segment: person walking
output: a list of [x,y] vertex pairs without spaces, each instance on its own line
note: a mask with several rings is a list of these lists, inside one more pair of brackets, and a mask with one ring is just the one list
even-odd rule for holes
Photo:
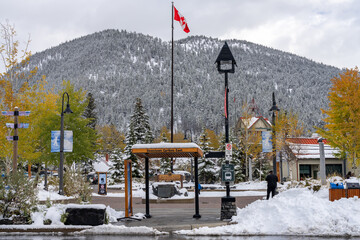
[[276,189],[278,180],[278,178],[274,173],[273,175],[273,171],[270,171],[268,176],[267,176],[265,180],[267,181],[267,200],[269,199],[270,193],[271,191],[272,195],[273,198],[276,193]]

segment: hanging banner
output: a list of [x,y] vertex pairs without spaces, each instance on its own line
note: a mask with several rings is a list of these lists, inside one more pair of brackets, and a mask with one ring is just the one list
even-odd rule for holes
[[262,131],[262,152],[272,152],[272,132],[270,131]]
[[98,194],[103,195],[107,195],[107,173],[105,172],[98,172]]
[[[51,152],[60,152],[60,131],[51,131]],[[72,152],[73,150],[73,132],[71,131],[64,131],[64,152]]]
[[131,160],[126,160],[124,161],[125,169],[125,217],[127,217],[127,218],[133,215],[132,204],[132,175],[131,164]]

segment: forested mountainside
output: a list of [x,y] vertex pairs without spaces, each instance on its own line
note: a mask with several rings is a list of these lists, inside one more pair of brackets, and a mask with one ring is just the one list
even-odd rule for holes
[[[114,123],[120,130],[125,131],[137,97],[141,98],[150,118],[150,123],[155,133],[163,126],[170,128],[171,58],[171,44],[156,38],[138,33],[114,30],[106,30],[76,39],[36,54],[31,57],[30,67],[38,66],[39,70],[35,79],[39,79],[41,75],[46,75],[51,86],[58,90],[63,80],[69,80],[77,87],[81,87],[92,93],[95,99],[100,125]],[[230,123],[233,127],[236,116],[240,116],[242,103],[254,99],[259,109],[259,114],[265,117],[271,116],[268,111],[272,105],[272,92],[275,91],[278,107],[289,111],[291,110],[299,114],[299,118],[309,130],[322,124],[321,108],[327,108],[328,103],[327,96],[331,83],[330,79],[339,74],[341,69],[326,65],[295,55],[245,41],[235,40],[226,40],[237,62],[235,74],[229,74],[229,101]],[[192,36],[175,42],[174,53],[174,115],[176,132],[190,129],[199,134],[203,125],[219,133],[224,127],[224,74],[219,74],[214,63],[225,41],[202,36]]]

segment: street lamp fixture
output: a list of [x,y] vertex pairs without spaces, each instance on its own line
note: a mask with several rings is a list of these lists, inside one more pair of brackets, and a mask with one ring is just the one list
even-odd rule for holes
[[[236,62],[230,49],[227,43],[228,42],[225,42],[215,62],[217,64],[217,68],[219,73],[225,73],[225,143],[229,143],[229,121],[228,100],[228,91],[229,93],[228,84],[228,73],[235,73],[235,70]],[[226,187],[227,197],[230,197],[230,189],[229,182],[225,182]],[[229,164],[229,160],[226,160],[226,163]]]
[[[235,73],[236,62],[231,52],[227,42],[225,42],[215,62],[217,65],[218,72],[221,74],[224,73],[225,75],[225,144],[229,143],[229,124],[228,95],[229,91],[228,86],[228,73]],[[230,181],[225,181],[226,191],[226,197],[222,197],[221,202],[221,219],[230,219],[234,215],[232,211],[229,211],[236,209],[235,201],[236,201],[235,197],[230,197]],[[226,165],[230,166],[230,162],[227,157],[225,160]]]
[[[61,120],[60,139],[60,156],[59,175],[59,193],[60,195],[64,195],[63,177],[64,153],[64,114],[70,113],[74,113],[73,112],[70,108],[69,99],[69,94],[66,92],[65,91],[62,97],[62,101]],[[64,110],[64,101],[65,93],[67,96],[67,103],[65,111]]]
[[219,73],[234,73],[235,71],[236,62],[228,45],[226,41],[220,52],[215,62],[216,64],[217,62],[217,66]]

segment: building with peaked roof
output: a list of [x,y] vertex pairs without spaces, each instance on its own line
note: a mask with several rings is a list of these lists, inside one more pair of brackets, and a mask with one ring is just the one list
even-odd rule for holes
[[271,131],[271,124],[269,120],[268,119],[261,116],[256,117],[246,118],[241,117],[239,118],[237,123],[235,127],[235,132],[241,131],[242,130],[246,128],[250,131]]
[[[283,176],[293,180],[299,180],[307,178],[312,178],[316,179],[320,178],[320,150],[317,136],[315,137],[307,138],[303,137],[297,138],[287,138],[286,141],[287,154],[284,154],[284,158],[285,162],[283,163]],[[326,176],[337,174],[335,175],[345,176],[346,172],[344,161],[336,157],[336,155],[339,151],[329,145],[327,140],[323,139],[325,154]],[[287,170],[284,166],[287,165]],[[291,171],[294,174],[290,174]]]

